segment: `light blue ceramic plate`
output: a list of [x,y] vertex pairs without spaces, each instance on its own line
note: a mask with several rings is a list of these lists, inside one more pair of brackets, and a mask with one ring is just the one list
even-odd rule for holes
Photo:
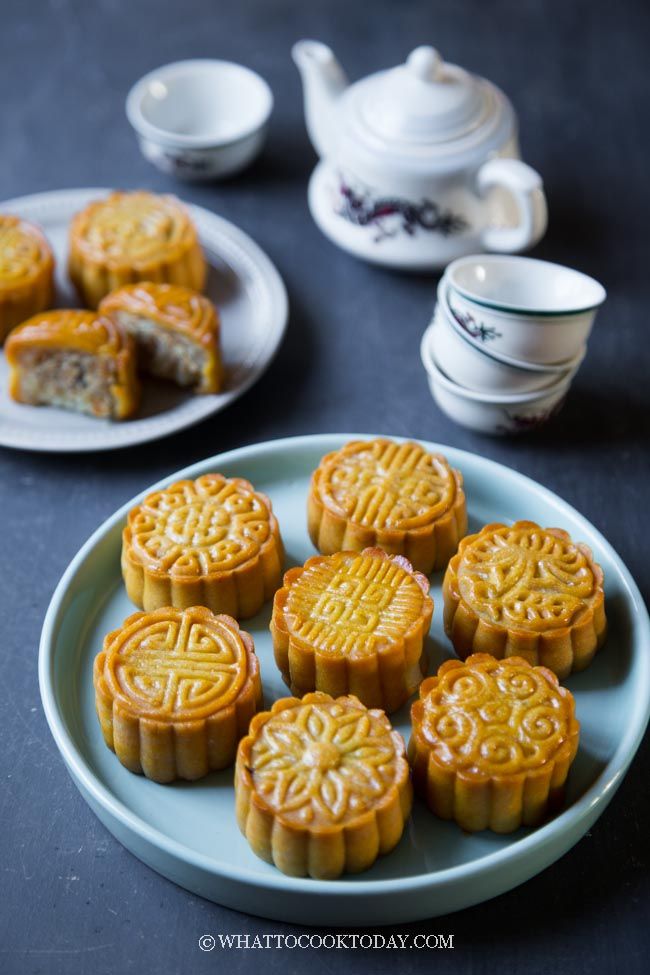
[[[133,611],[122,586],[119,561],[121,529],[132,500],[99,528],[75,557],[58,586],[45,619],[40,649],[40,685],[44,707],[53,736],[80,791],[107,828],[133,853],[157,871],[194,892],[232,908],[280,920],[323,925],[362,925],[405,922],[449,912],[488,899],[525,881],[560,857],[590,828],[612,798],[643,736],[650,709],[650,625],[639,591],[617,554],[587,521],[555,495],[522,475],[478,456],[444,446],[426,444],[431,450],[441,450],[464,474],[472,531],[489,521],[525,518],[565,529],[591,546],[605,573],[609,638],[588,670],[567,682],[575,697],[582,730],[579,753],[571,771],[566,809],[538,830],[523,830],[506,837],[490,834],[466,835],[453,824],[439,821],[418,802],[399,847],[364,874],[333,882],[288,878],[253,855],[235,823],[231,770],[192,784],[158,785],[127,772],[103,743],[95,714],[91,669],[103,637]],[[313,551],[306,530],[305,507],[309,476],[323,454],[342,445],[350,436],[324,435],[277,441],[243,448],[196,464],[163,481],[215,471],[248,478],[271,497],[285,539],[288,563],[302,563]],[[268,630],[269,606],[248,624],[261,661],[266,705],[287,692],[275,667]],[[441,576],[433,578],[434,611],[430,669],[451,653],[442,629]],[[408,707],[395,715],[397,728],[408,737]]]

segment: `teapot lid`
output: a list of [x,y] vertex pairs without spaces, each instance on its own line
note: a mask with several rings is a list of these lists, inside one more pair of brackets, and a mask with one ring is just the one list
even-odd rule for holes
[[477,128],[494,113],[495,107],[487,89],[478,78],[456,65],[445,63],[436,49],[429,46],[421,46],[410,53],[405,64],[373,76],[360,83],[358,110],[364,125],[383,140],[432,147],[459,139]]

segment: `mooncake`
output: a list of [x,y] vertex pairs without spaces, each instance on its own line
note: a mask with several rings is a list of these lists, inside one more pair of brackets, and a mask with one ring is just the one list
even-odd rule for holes
[[495,523],[487,525],[477,534],[466,537],[449,565],[443,584],[445,630],[460,658],[474,652],[487,652],[498,658],[519,656],[553,670],[560,679],[585,668],[605,639],[606,627],[602,570],[585,544],[573,542],[567,532],[554,528],[544,529],[531,521],[519,521],[511,526]]
[[234,619],[224,615],[214,616],[205,606],[181,610],[166,606],[150,613],[134,613],[121,627],[105,636],[103,649],[95,659],[93,675],[97,713],[105,742],[126,768],[163,784],[178,779],[194,780],[234,764],[238,743],[262,701],[259,666],[251,636],[240,628]]
[[53,310],[36,315],[12,331],[5,345],[6,358],[10,367],[9,393],[16,401],[33,405],[50,405],[74,410],[103,418],[124,419],[134,414],[139,402],[139,385],[136,373],[135,347],[132,339],[119,324],[94,312],[75,310]]
[[0,214],[0,345],[10,330],[35,314],[49,307],[53,303],[54,289],[53,281],[54,259],[49,244],[40,229],[17,216]]
[[308,505],[308,529],[313,544],[324,555],[343,550],[359,551],[375,544],[390,553],[406,556],[416,570],[427,574],[445,567],[467,528],[466,505],[461,473],[451,468],[443,455],[427,453],[419,444],[412,442],[397,443],[387,439],[350,442],[341,449],[325,456],[312,476]]
[[473,654],[464,663],[451,659],[442,664],[437,675],[426,679],[420,686],[420,698],[412,707],[412,733],[408,750],[416,793],[424,799],[432,812],[444,819],[453,819],[467,832],[488,829],[505,834],[522,826],[536,826],[562,799],[565,782],[578,747],[579,731],[573,696],[546,667],[534,667],[518,656],[501,661],[487,654]]
[[208,473],[194,480],[181,480],[150,494],[130,512],[123,532],[122,571],[129,598],[142,609],[151,610],[168,605],[182,608],[204,604],[216,613],[225,613],[238,619],[255,615],[281,584],[283,556],[283,547],[278,524],[268,498],[243,479]]
[[165,282],[186,286],[199,291],[203,290],[206,274],[206,265],[195,227],[187,211],[174,196],[158,195],[144,191],[116,192],[92,203],[74,217],[70,229],[69,275],[87,307],[96,308],[102,298],[110,292],[127,284],[140,281]]
[[217,393],[221,383],[221,363],[219,339],[219,318],[213,303],[194,290],[178,285],[144,282],[125,286],[115,291],[102,300],[99,307],[100,312],[115,318],[134,338],[137,344],[139,369],[152,375],[171,380],[179,385],[193,387],[196,393]]
[[302,567],[292,568],[284,576],[283,587],[275,593],[271,626],[276,663],[292,693],[299,696],[315,689],[337,697],[351,692],[366,706],[392,712],[399,708],[416,689],[426,668],[425,640],[430,627],[433,609],[428,580],[423,574],[415,572],[405,557],[388,555],[379,548],[369,548],[360,553],[342,552],[329,556],[313,556]]
[[379,855],[389,853],[399,842],[412,805],[412,790],[403,740],[381,710],[368,710],[353,695],[335,699],[323,693],[312,693],[302,698],[282,698],[270,710],[256,715],[238,749],[235,776],[236,813],[238,824],[255,854],[289,875],[328,879],[369,869]]

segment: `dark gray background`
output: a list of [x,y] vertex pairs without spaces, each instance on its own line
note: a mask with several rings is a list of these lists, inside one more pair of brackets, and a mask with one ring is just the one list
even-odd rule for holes
[[[68,777],[44,722],[37,684],[37,644],[50,593],[71,557],[96,526],[134,493],[173,470],[215,452],[270,438],[311,432],[363,430],[433,439],[481,453],[527,473],[569,500],[607,536],[648,594],[648,312],[650,308],[648,222],[648,70],[649,6],[641,0],[427,0],[408,2],[206,0],[0,1],[0,198],[65,187],[100,185],[175,191],[241,225],[267,250],[287,282],[292,312],[286,340],[271,370],[245,398],[217,417],[181,435],[144,447],[101,456],[40,456],[0,450],[0,542],[2,553],[0,679],[0,971],[4,973],[83,973],[250,971],[257,967],[290,973],[313,970],[473,972],[645,972],[649,898],[648,747],[643,746],[616,798],[591,833],[561,861],[521,888],[480,907],[399,930],[454,933],[454,952],[236,951],[203,955],[196,945],[201,933],[292,931],[291,927],[240,915],[194,897],[156,875],[125,851],[94,818]],[[306,180],[315,161],[304,131],[299,80],[288,52],[301,35],[332,43],[352,78],[397,63],[416,45],[433,42],[447,58],[491,78],[510,94],[519,112],[524,156],[544,175],[550,208],[550,230],[536,254],[572,264],[601,278],[610,292],[590,343],[589,355],[561,417],[537,436],[499,441],[481,438],[451,424],[433,405],[418,358],[418,343],[433,304],[434,278],[397,276],[359,263],[330,246],[310,221],[305,198]],[[251,65],[269,80],[277,101],[265,155],[242,177],[221,185],[181,188],[143,162],[123,114],[123,98],[134,79],[162,62],[193,56],[221,56]]]

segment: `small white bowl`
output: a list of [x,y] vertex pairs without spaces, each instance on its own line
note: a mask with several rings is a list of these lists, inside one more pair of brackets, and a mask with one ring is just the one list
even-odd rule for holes
[[606,292],[598,282],[584,274],[562,266],[528,258],[489,255],[462,258],[450,264],[441,282],[455,317],[475,344],[489,345],[490,350],[516,359],[540,363],[562,363],[573,358],[585,343],[592,328],[597,309],[606,298]]
[[447,267],[446,276],[455,290],[474,302],[516,314],[535,315],[566,315],[594,311],[605,301],[606,291],[599,282],[585,274],[565,266],[532,258],[504,255],[474,255],[457,259]]
[[441,283],[447,301],[455,320],[475,346],[489,350],[490,354],[530,363],[564,365],[575,357],[586,342],[590,333],[595,315],[593,311],[567,316],[538,317],[504,313],[476,303],[459,294],[444,277]]
[[533,391],[547,387],[569,373],[575,374],[585,354],[584,348],[568,366],[542,365],[505,361],[492,356],[488,351],[472,343],[446,308],[440,302],[436,307],[433,324],[429,329],[431,349],[434,358],[447,376],[460,385],[479,392],[496,393],[517,393]]
[[426,371],[432,396],[442,411],[456,423],[480,433],[491,435],[498,435],[527,432],[541,426],[560,410],[571,384],[572,376],[566,376],[550,386],[538,391],[516,394],[491,394],[472,391],[460,386],[445,375],[431,353],[429,336],[426,331],[421,343],[421,358]]
[[267,83],[258,74],[243,66],[222,60],[194,59],[165,65],[147,74],[133,86],[126,99],[126,115],[136,132],[143,155],[160,169],[179,178],[195,180],[223,178],[241,170],[255,158],[264,142],[273,105],[273,96]]

